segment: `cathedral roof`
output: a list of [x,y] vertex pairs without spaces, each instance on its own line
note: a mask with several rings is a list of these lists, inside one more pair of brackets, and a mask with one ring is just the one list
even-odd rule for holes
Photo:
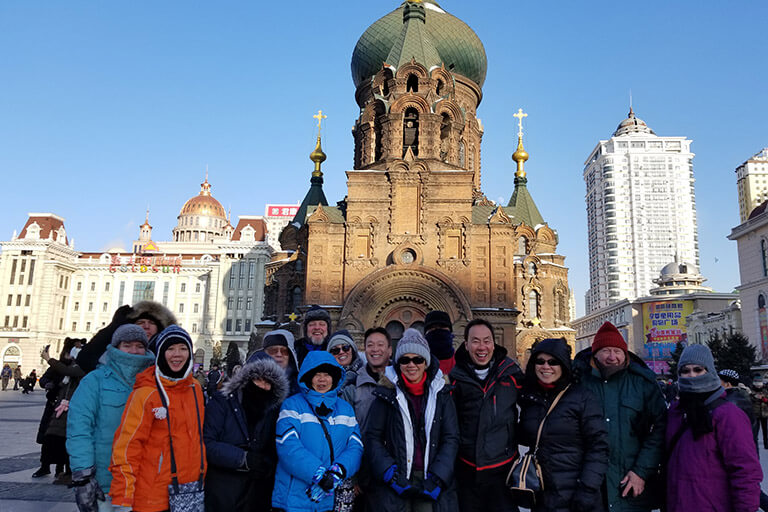
[[527,178],[523,177],[515,177],[515,189],[505,211],[510,217],[514,217],[515,223],[522,222],[533,228],[537,226],[545,223],[530,193],[527,188]]
[[644,121],[636,117],[631,107],[627,118],[620,123],[613,135],[614,137],[632,134],[634,133],[649,134],[656,134],[653,130],[648,127]]
[[353,82],[358,86],[381,70],[384,63],[397,67],[413,59],[428,68],[445,64],[446,69],[464,76],[483,86],[487,70],[487,58],[481,40],[467,24],[443,10],[435,0],[423,0],[418,2],[406,1],[398,8],[376,21],[362,34],[353,52],[351,67]]

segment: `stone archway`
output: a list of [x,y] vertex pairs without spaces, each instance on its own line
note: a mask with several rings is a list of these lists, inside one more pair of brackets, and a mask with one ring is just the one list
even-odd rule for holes
[[420,266],[391,266],[372,273],[353,288],[345,301],[339,320],[339,327],[359,332],[374,326],[383,326],[392,321],[399,321],[406,328],[423,321],[424,317],[429,311],[438,310],[447,311],[454,323],[465,323],[472,319],[471,307],[465,295],[449,277],[436,270]]

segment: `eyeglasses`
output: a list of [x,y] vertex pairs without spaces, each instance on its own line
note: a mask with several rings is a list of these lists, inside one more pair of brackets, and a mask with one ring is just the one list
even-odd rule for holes
[[417,365],[422,364],[426,362],[425,358],[421,356],[415,356],[411,357],[403,356],[397,360],[399,365],[406,365],[412,362]]
[[338,345],[330,349],[329,352],[333,355],[339,355],[342,351],[345,352],[350,352],[353,348],[347,344],[341,344],[343,345]]
[[269,356],[279,355],[277,354],[287,356],[289,352],[287,348],[286,347],[276,346],[271,346],[264,350]]
[[538,358],[534,360],[535,364],[541,366],[548,365],[551,367],[561,366],[561,362],[555,359],[548,359]]
[[705,373],[707,369],[700,366],[685,366],[679,370],[679,374],[681,375],[698,374]]

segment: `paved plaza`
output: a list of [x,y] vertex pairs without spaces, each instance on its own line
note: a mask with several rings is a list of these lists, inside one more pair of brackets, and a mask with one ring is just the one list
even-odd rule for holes
[[[73,492],[65,486],[52,485],[53,475],[35,479],[30,476],[39,466],[39,445],[34,443],[45,400],[43,391],[37,388],[35,392],[24,396],[20,391],[0,391],[0,512],[77,512]],[[764,474],[768,474],[768,450],[760,449],[760,456]],[[768,478],[764,478],[763,489],[768,488]]]

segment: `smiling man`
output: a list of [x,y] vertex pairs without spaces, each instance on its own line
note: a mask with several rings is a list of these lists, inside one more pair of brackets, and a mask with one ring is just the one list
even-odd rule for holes
[[462,512],[492,510],[502,512],[517,510],[505,488],[505,479],[511,465],[518,455],[515,437],[515,430],[518,414],[516,405],[519,387],[522,382],[523,374],[517,363],[507,356],[507,349],[495,343],[493,326],[485,319],[475,319],[468,323],[465,329],[465,341],[457,350],[455,356],[456,365],[450,374],[459,424],[460,442],[456,466],[459,500],[459,508]]
[[323,308],[317,305],[312,305],[304,315],[303,324],[303,337],[296,342],[295,349],[299,366],[303,363],[304,359],[309,352],[318,351],[326,351],[330,333],[331,333],[331,318],[328,312]]

